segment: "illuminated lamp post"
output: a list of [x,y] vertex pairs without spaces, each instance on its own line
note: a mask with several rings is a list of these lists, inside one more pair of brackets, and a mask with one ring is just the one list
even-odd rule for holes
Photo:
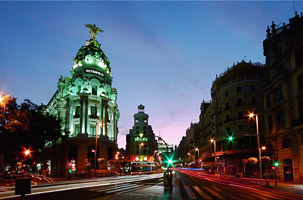
[[198,158],[197,161],[199,158],[199,148],[195,147],[195,151],[198,152]]
[[29,158],[30,156],[30,150],[29,149],[25,149],[24,154],[26,158],[26,166],[27,168]]
[[95,145],[95,151],[94,149],[95,155],[95,163],[94,164],[95,176],[96,178],[96,173],[97,159],[97,148],[98,136],[97,132],[98,134],[98,127],[101,127],[102,129],[103,125],[101,122],[97,122],[96,125],[96,130]]
[[209,141],[214,144],[214,148],[215,158],[215,168],[217,172],[217,162],[216,149],[216,140],[214,140],[213,138]]
[[249,118],[250,119],[254,119],[255,116],[256,124],[257,137],[258,153],[259,166],[260,176],[260,180],[262,184],[262,170],[261,155],[260,141],[259,134],[258,116],[258,114],[254,114],[253,112],[248,114]]
[[156,149],[154,152],[154,163],[156,160],[156,156],[158,151]]

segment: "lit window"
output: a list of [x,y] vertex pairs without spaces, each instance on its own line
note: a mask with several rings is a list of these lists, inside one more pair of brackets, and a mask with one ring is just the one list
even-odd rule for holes
[[92,93],[93,95],[97,95],[97,86],[93,85],[92,88]]

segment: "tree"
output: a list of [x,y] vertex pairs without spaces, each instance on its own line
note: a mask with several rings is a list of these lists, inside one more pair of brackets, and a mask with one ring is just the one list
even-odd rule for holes
[[26,149],[30,148],[34,152],[40,152],[44,149],[47,144],[54,144],[61,136],[61,132],[60,121],[54,117],[48,115],[45,111],[45,105],[39,105],[35,104],[28,99],[25,99],[24,102],[18,105],[15,98],[11,98],[6,108],[4,115],[3,117],[3,112],[0,117],[2,120],[0,125],[1,137],[2,140],[1,145],[4,152],[5,158],[5,163],[15,163],[15,158]]

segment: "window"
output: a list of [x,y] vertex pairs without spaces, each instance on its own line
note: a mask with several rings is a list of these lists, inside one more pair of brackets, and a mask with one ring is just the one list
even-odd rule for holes
[[282,99],[283,99],[283,92],[282,87],[279,87],[279,88],[275,90],[275,102],[277,102]]
[[243,111],[239,111],[238,114],[238,119],[243,119]]
[[250,91],[255,91],[255,85],[250,85]]
[[230,116],[228,115],[226,115],[226,120],[224,121],[229,122],[230,120]]
[[[96,134],[96,126],[92,125],[90,127],[90,136],[95,136]],[[98,134],[100,135],[99,131]]]
[[302,91],[303,89],[303,74],[302,74],[298,76],[297,79],[298,91]]
[[256,105],[257,103],[256,98],[257,97],[253,96],[252,95],[250,105]]
[[303,97],[302,97],[298,99],[298,106],[299,118],[302,123],[303,117]]
[[271,100],[270,95],[267,95],[266,98],[266,108],[270,108],[271,106]]
[[244,124],[239,124],[238,127],[239,131],[240,130],[244,129]]
[[97,86],[93,85],[92,88],[92,95],[97,95]]
[[238,98],[237,101],[236,106],[242,106],[243,102],[242,103],[242,98]]
[[291,145],[290,138],[284,138],[282,141],[282,148],[287,148],[291,147]]
[[226,102],[225,105],[225,109],[223,110],[227,110],[231,108],[230,107],[229,102]]
[[78,135],[80,132],[80,125],[79,124],[75,124],[75,126],[74,135]]
[[242,92],[242,87],[240,86],[238,87],[236,87],[236,92],[238,93]]
[[227,90],[225,93],[225,97],[228,97],[229,93]]
[[95,106],[91,106],[91,115],[93,116],[97,116],[97,107]]
[[270,132],[273,128],[272,118],[273,117],[269,116],[267,117],[268,129]]
[[296,67],[298,67],[303,64],[303,55],[302,57],[303,53],[303,47],[300,47],[297,51],[296,49],[295,56]]
[[283,110],[281,110],[277,112],[277,126],[278,130],[281,129],[285,128],[284,127],[284,114]]
[[80,106],[76,106],[75,115],[76,119],[78,117],[80,117]]

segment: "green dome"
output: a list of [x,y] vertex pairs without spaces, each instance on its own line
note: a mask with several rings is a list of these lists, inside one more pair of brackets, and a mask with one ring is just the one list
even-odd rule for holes
[[74,69],[81,66],[92,66],[99,67],[104,70],[102,71],[107,71],[109,74],[111,70],[110,68],[110,64],[109,60],[101,48],[101,44],[99,44],[96,40],[92,39],[86,42],[86,46],[83,46],[79,49],[75,58],[73,58],[74,62],[74,64],[73,69]]

